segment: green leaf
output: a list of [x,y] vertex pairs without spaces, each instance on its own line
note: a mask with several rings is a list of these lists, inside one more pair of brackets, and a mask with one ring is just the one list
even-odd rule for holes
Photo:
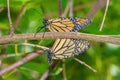
[[35,33],[36,31],[36,29],[37,27],[42,25],[42,19],[43,19],[42,15],[42,11],[40,7],[39,6],[32,8],[28,9],[22,17],[20,23],[19,27],[17,28],[17,32],[24,33]]

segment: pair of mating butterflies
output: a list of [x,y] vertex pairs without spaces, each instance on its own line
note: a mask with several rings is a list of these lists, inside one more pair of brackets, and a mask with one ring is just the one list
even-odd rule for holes
[[[73,57],[76,55],[79,55],[80,54],[89,48],[90,45],[88,41],[80,39],[57,39],[54,44],[51,50],[48,51],[48,61],[51,65],[52,60],[55,59],[61,59]],[[75,32],[82,28],[83,28],[89,25],[92,22],[89,19],[83,18],[82,19],[78,18],[55,18],[57,19],[43,20],[44,26],[46,28],[51,32]],[[39,32],[39,29],[38,30]]]

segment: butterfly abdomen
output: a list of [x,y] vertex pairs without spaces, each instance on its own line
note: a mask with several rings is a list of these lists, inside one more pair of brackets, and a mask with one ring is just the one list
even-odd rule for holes
[[53,53],[51,50],[46,51],[48,52],[48,63],[51,64],[52,63],[52,59]]

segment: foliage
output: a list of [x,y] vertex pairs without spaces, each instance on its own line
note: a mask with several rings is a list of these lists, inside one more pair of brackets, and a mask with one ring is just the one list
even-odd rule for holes
[[[79,56],[77,57],[81,60],[85,62],[95,68],[97,70],[96,74],[89,69],[72,59],[66,59],[66,72],[68,80],[79,80],[77,79],[86,80],[120,80],[120,57],[119,59],[120,53],[120,46],[112,44],[106,43],[91,42],[91,48],[86,52]],[[15,33],[18,34],[31,33],[35,33],[38,26],[43,26],[42,20],[44,17],[51,18],[57,18],[58,16],[58,1],[56,0],[10,0],[10,6],[12,21],[15,22],[16,18],[19,13],[21,8],[26,4],[27,8],[23,16],[21,17],[19,25],[16,28]],[[79,30],[81,32],[95,34],[108,35],[113,34],[119,34],[120,32],[120,17],[119,19],[120,15],[119,7],[120,9],[119,0],[112,0],[109,5],[109,7],[108,11],[103,30],[99,33],[99,27],[101,23],[103,16],[105,7],[96,14],[92,23],[87,28]],[[48,69],[49,65],[47,61],[47,57],[46,55],[47,53],[43,54],[45,55],[41,55],[35,59],[34,59],[4,75],[0,78],[0,80],[38,80],[47,69]],[[27,46],[23,46],[19,45],[19,43],[25,42],[27,41],[21,41],[20,41],[15,44],[17,44],[18,43],[18,55],[23,53],[25,55],[19,56],[8,57],[2,60],[2,64],[0,65],[0,69],[2,69],[8,66],[21,59],[26,55],[30,53],[35,51],[37,48],[35,48]],[[8,35],[9,33],[9,24],[7,16],[7,0],[0,0],[0,8],[5,8],[0,13],[0,34],[1,36]],[[50,76],[49,75],[49,79],[54,80],[60,80],[62,79],[60,70],[62,67],[61,68],[61,63],[59,63],[52,72]],[[11,54],[15,55],[15,45],[11,44],[6,47],[2,45],[0,47],[1,52],[0,55],[6,54],[7,55],[11,55]],[[54,40],[52,39],[49,40],[32,40],[28,41],[27,42],[34,44],[37,44],[49,47],[52,47]],[[74,16],[80,17],[84,17],[89,11],[92,8],[93,4],[91,5],[82,9],[77,9],[79,10],[74,11]],[[74,0],[74,7],[84,5],[84,4],[93,2],[93,0]],[[64,10],[68,2],[68,0],[63,0],[62,4],[64,5],[62,7]]]

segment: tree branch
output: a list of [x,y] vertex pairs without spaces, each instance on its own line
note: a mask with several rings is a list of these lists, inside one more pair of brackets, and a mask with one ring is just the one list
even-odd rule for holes
[[21,65],[25,63],[38,56],[44,52],[43,50],[39,50],[35,52],[30,54],[17,62],[6,68],[2,70],[0,70],[0,76],[1,76],[6,73],[12,70]]
[[7,0],[7,5],[8,13],[8,17],[10,28],[10,36],[11,38],[14,34],[14,29],[12,23],[10,12],[10,7],[9,0]]
[[107,0],[96,0],[96,1],[93,7],[89,12],[86,17],[86,18],[90,19],[94,19],[93,18],[98,11],[104,6],[106,5]]
[[20,11],[16,18],[14,23],[13,26],[15,28],[18,26],[22,15],[23,15],[26,10],[26,5],[23,5],[23,6]]
[[[82,39],[94,41],[99,42],[103,42],[115,44],[120,44],[120,38],[113,37],[111,37],[116,35],[100,35],[88,34],[84,33],[70,32],[46,32],[44,36],[44,40],[45,39],[53,38],[51,39],[55,38],[56,39],[62,38],[60,39],[65,38],[69,38],[78,39]],[[0,44],[1,44],[14,41],[21,40],[30,40],[43,39],[43,34],[45,33],[39,33],[35,36],[37,37],[34,37],[34,34],[18,34],[13,36],[15,37],[10,38],[9,36],[3,37],[0,38]]]

